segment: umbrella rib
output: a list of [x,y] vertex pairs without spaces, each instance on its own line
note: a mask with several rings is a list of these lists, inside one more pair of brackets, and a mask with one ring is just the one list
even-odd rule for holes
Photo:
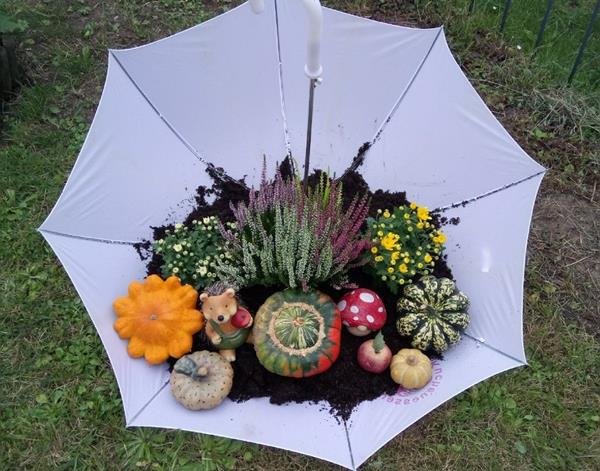
[[352,447],[350,439],[349,431],[348,427],[347,422],[348,421],[344,420],[345,436],[346,434],[347,443],[351,462],[352,470],[356,470],[357,469],[355,463],[353,455]]
[[466,333],[463,333],[464,336],[491,350],[496,352],[512,360],[517,362],[521,365],[526,365],[527,363],[520,359],[508,354],[497,348],[487,343],[486,343],[484,339],[474,337]]
[[128,422],[128,425],[134,425],[133,423],[146,409],[156,398],[165,388],[168,384],[169,386],[169,381],[166,381],[147,402],[146,404],[142,406],[138,412],[136,412]]
[[126,245],[132,246],[140,242],[122,241],[100,238],[85,236],[75,235],[61,232],[52,230],[39,228],[38,232],[45,233],[65,237],[82,240],[105,243],[109,244]]
[[278,60],[279,84],[280,94],[281,110],[283,125],[284,137],[286,149],[288,156],[291,156],[291,144],[289,135],[289,131],[287,119],[286,108],[285,95],[283,79],[283,71],[281,45],[280,30],[278,3],[279,0],[275,0],[274,3],[276,31],[276,37]]
[[545,169],[529,176],[495,189],[489,191],[480,195],[449,205],[436,208],[433,212],[437,212],[441,213],[454,208],[461,207],[492,195],[513,187],[530,180],[535,178],[541,175],[546,173],[547,169]]
[[342,179],[350,173],[357,170],[364,162],[367,153],[374,144],[379,141],[383,132],[395,114],[401,103],[414,83],[430,55],[440,36],[443,30],[443,27],[439,27],[435,36],[432,42],[412,76],[385,119],[380,126],[372,140],[364,143],[360,148],[357,154],[353,159],[348,169],[346,169],[341,178]]
[[391,110],[387,117],[382,123],[371,143],[371,145],[375,144],[380,138],[387,125],[391,120],[403,100],[411,88],[420,72],[427,61],[443,30],[443,27],[439,27],[437,32],[430,46],[413,75]]
[[213,163],[209,162],[204,158],[198,152],[177,130],[158,109],[136,82],[112,50],[109,50],[109,53],[130,81],[147,103],[161,120],[171,131],[189,151],[215,175],[225,181],[236,184],[247,190],[247,186],[241,181],[239,181],[231,177],[223,170],[216,167]]

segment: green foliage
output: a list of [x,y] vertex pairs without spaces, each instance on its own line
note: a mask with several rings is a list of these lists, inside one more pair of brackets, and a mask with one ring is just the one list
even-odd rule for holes
[[368,218],[369,233],[372,238],[371,256],[368,268],[371,274],[384,282],[393,293],[397,293],[400,287],[411,282],[416,276],[429,274],[444,250],[445,236],[435,225],[426,207],[420,207],[412,202],[409,207],[403,206],[396,208],[391,212],[387,210],[378,210],[378,218]]
[[247,205],[241,202],[235,210],[236,230],[223,230],[223,236],[230,243],[232,258],[216,266],[219,276],[240,286],[259,285],[281,285],[293,288],[300,287],[305,288],[327,282],[338,287],[347,283],[347,271],[354,264],[360,263],[360,258],[368,243],[360,234],[360,228],[368,210],[367,196],[356,197],[347,209],[343,207],[341,185],[323,174],[317,184],[305,193],[298,177],[285,179],[278,173],[273,182],[267,182],[264,177],[257,194],[252,194]]
[[0,35],[3,34],[18,33],[26,31],[29,25],[26,20],[18,20],[10,16],[6,13],[0,10]]
[[213,215],[199,220],[194,220],[190,228],[180,223],[176,224],[173,230],[167,230],[165,237],[156,241],[153,245],[153,250],[163,258],[161,273],[164,279],[175,274],[183,283],[190,284],[199,290],[217,279],[217,269],[219,259],[224,262],[232,257],[228,250],[229,244],[221,235],[219,228],[220,221]]
[[[482,54],[488,63],[487,68],[496,66],[508,69],[522,61],[522,68],[515,75],[529,75],[535,88],[544,87],[550,84],[565,84],[583,38],[597,0],[555,1],[540,47],[534,47],[548,0],[512,1],[504,33],[498,31],[506,0],[475,0],[473,13],[468,13],[468,7],[472,0],[425,0],[405,2],[400,6],[398,0],[378,0],[382,7],[392,15],[399,10],[404,21],[421,26],[444,24],[452,46],[463,56],[471,73],[478,54]],[[574,84],[583,88],[599,88],[600,78],[597,72],[600,66],[600,41],[595,39],[600,31],[600,22],[596,21],[593,37],[589,44],[581,67]],[[347,0],[332,0],[333,5],[343,7]]]

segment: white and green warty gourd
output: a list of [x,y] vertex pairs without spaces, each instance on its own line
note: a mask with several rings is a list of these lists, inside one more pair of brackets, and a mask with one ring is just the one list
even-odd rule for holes
[[470,318],[467,312],[469,304],[468,297],[457,289],[454,282],[447,278],[437,278],[433,276],[424,276],[417,283],[405,286],[404,296],[398,300],[397,305],[399,316],[397,323],[397,330],[401,335],[411,337],[411,346],[423,351],[432,350],[441,353],[460,340],[460,333],[468,326]]

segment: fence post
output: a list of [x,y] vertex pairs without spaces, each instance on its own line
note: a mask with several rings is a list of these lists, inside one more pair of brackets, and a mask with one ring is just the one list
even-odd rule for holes
[[500,32],[503,32],[505,27],[509,12],[512,2],[512,0],[506,0],[500,26]]
[[595,6],[591,17],[585,33],[574,64],[568,79],[568,84],[571,84],[582,61],[585,50],[586,49],[593,31],[593,27],[596,20],[600,11],[600,0],[598,0]]
[[548,0],[544,16],[535,42],[534,49],[537,49],[541,45],[546,27],[551,13],[552,7],[553,9],[554,0]]

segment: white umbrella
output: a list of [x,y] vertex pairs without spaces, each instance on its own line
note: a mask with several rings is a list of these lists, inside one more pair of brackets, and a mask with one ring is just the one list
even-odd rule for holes
[[[242,403],[226,402],[212,411],[193,413],[181,407],[169,392],[167,366],[151,366],[127,355],[126,344],[113,330],[112,300],[123,294],[130,280],[144,278],[145,267],[132,245],[152,237],[150,226],[181,219],[197,186],[210,183],[205,170],[208,162],[251,184],[257,181],[264,153],[273,164],[289,153],[304,157],[309,87],[304,71],[307,34],[304,6],[318,0],[267,0],[260,16],[247,3],[207,22],[154,43],[128,50],[111,50],[105,88],[88,137],[57,204],[39,229],[60,259],[87,308],[108,353],[121,392],[127,425],[185,429],[275,446],[322,458],[355,469],[390,439],[436,407],[467,388],[495,374],[525,364],[522,331],[523,280],[527,238],[532,208],[545,169],[527,156],[486,107],[453,59],[442,28],[416,29],[380,23],[329,9],[322,9],[322,83],[316,87],[311,159],[314,168],[327,168],[340,175],[363,146],[361,172],[372,189],[406,190],[408,198],[432,208],[447,208],[446,217],[460,217],[460,224],[448,227],[448,260],[460,288],[470,296],[472,322],[463,341],[435,364],[433,381],[424,389],[360,404],[347,422],[338,422],[319,404],[271,405],[267,399],[255,399]],[[313,25],[311,59],[318,66],[319,22]]]

